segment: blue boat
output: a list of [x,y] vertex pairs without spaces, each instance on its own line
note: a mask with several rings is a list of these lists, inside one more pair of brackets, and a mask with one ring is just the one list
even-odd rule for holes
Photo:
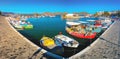
[[87,31],[92,31],[94,34],[94,32],[99,33],[102,31],[102,27],[98,27],[93,25],[91,25],[87,27],[86,28]]

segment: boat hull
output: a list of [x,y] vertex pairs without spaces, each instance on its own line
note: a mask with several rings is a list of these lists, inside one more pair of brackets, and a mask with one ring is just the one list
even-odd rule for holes
[[33,25],[28,25],[23,27],[26,29],[33,29]]
[[94,39],[96,36],[96,32],[92,33],[91,35],[87,35],[76,32],[68,30],[68,29],[65,30],[71,35],[77,38],[90,39]]
[[55,40],[59,41],[62,45],[67,47],[76,48],[79,46],[79,42],[78,42],[75,40],[66,36],[62,35],[57,35],[56,37],[55,35]]

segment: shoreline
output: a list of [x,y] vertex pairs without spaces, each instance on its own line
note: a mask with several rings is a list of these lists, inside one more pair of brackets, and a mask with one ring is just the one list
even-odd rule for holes
[[6,20],[10,27],[19,35],[25,40],[33,46],[37,48],[38,50],[39,48],[39,46],[38,46],[25,37],[21,34],[10,24],[8,20]]
[[[21,58],[25,59],[29,59],[32,55],[33,57],[33,54],[41,47],[38,47],[38,46],[34,44],[26,38],[19,33],[16,29],[15,30],[4,16],[0,16],[0,29],[1,27],[0,32],[0,54],[1,52],[0,57],[2,59],[11,59],[9,58],[16,59],[23,59]],[[37,54],[36,58],[38,58],[38,59],[42,57],[41,51]]]

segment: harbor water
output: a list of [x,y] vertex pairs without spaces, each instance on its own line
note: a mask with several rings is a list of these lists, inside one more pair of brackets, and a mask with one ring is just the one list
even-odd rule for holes
[[[34,18],[30,18],[26,21],[29,21],[32,25],[33,23],[34,28],[33,26],[33,29],[25,30],[18,30],[19,32],[34,43],[38,45],[39,47],[40,45],[39,41],[43,36],[47,36],[53,38],[55,37],[53,36],[57,36],[56,35],[60,33],[58,32],[62,32],[62,34],[74,39],[78,41],[80,45],[79,46],[78,48],[72,48],[64,47],[64,51],[61,55],[61,53],[55,53],[55,54],[65,57],[69,57],[79,52],[86,47],[96,39],[102,32],[98,34],[96,38],[91,41],[87,39],[79,39],[72,36],[68,34],[65,30],[66,24],[66,20],[60,18],[62,17],[58,15],[59,16],[53,17],[48,17]],[[95,20],[96,20],[99,18],[81,18],[77,20],[74,21],[81,21],[92,20],[90,19]]]

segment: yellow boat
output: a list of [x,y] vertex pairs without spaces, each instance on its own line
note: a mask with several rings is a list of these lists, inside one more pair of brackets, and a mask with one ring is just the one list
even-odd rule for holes
[[51,49],[55,47],[56,47],[55,41],[51,38],[44,36],[43,36],[40,41],[40,44],[44,47]]

